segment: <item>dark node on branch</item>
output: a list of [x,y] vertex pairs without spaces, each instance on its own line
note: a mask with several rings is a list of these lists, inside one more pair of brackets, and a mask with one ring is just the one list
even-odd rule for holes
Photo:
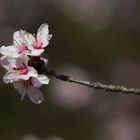
[[69,81],[70,83],[69,76],[61,74],[60,76],[59,74],[59,78],[62,80],[67,81]]

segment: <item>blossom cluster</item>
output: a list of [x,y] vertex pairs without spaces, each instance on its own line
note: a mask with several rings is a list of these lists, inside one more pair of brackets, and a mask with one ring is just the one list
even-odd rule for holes
[[32,35],[32,34],[25,31],[26,30],[21,30],[14,32],[13,37],[13,44],[9,46],[2,46],[0,49],[1,56],[0,61],[1,66],[8,72],[4,75],[3,80],[6,83],[12,83],[13,85],[18,91],[21,95],[21,99],[23,100],[24,96],[27,94],[29,98],[32,102],[36,104],[40,104],[44,99],[43,95],[39,89],[38,88],[43,84],[48,84],[49,80],[47,76],[41,72],[41,68],[46,65],[48,60],[44,58],[41,57],[41,55],[44,51],[44,48],[48,45],[52,35],[49,34],[49,31],[47,23],[43,24],[39,27],[36,35]]

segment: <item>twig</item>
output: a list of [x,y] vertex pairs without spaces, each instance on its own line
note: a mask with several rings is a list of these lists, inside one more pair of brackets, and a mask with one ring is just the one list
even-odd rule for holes
[[67,75],[62,74],[58,74],[54,71],[52,70],[50,71],[46,70],[43,72],[47,75],[49,75],[54,76],[54,77],[63,81],[70,82],[78,84],[83,85],[96,89],[101,89],[105,91],[107,91],[119,93],[119,92],[122,93],[127,94],[131,94],[140,95],[140,89],[131,88],[127,88],[123,86],[115,85],[109,85],[103,84],[99,82],[92,82],[81,80],[75,79]]

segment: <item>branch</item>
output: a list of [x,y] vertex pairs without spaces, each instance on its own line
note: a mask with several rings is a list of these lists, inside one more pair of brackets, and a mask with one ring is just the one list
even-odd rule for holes
[[83,85],[96,89],[101,89],[105,91],[107,91],[119,93],[119,92],[122,93],[127,94],[131,94],[140,95],[140,89],[131,88],[127,88],[123,86],[115,85],[109,85],[103,84],[99,82],[92,82],[76,79],[75,79],[67,75],[62,74],[58,74],[54,71],[53,70],[51,71],[46,70],[43,72],[47,75],[49,75],[54,76],[54,77],[63,81],[70,82],[78,84]]

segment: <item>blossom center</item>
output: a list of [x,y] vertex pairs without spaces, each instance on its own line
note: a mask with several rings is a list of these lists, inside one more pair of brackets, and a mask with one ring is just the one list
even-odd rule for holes
[[42,49],[42,43],[38,41],[35,41],[34,46],[33,44],[34,49]]
[[23,84],[27,87],[31,86],[32,84],[31,79],[28,80],[24,81],[23,80]]
[[28,50],[27,46],[25,45],[23,45],[19,47],[19,53],[21,53]]
[[21,74],[26,75],[28,73],[28,69],[27,66],[23,66],[19,68],[15,68],[16,71]]

